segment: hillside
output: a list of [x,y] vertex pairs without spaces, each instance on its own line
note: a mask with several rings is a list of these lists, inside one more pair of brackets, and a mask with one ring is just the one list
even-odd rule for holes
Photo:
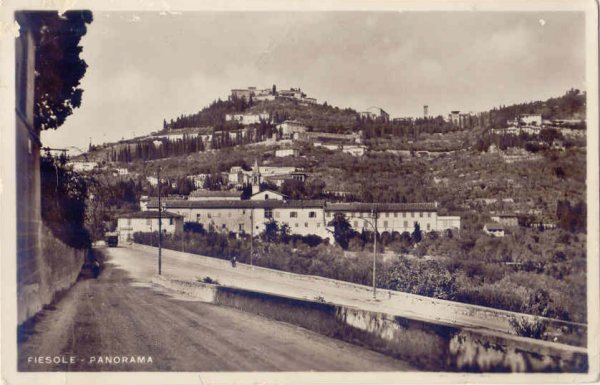
[[536,101],[495,108],[487,112],[489,115],[488,126],[496,128],[507,126],[507,121],[512,119],[521,114],[540,114],[544,120],[550,120],[562,119],[569,120],[586,120],[586,93],[576,89],[570,89],[563,95],[558,97],[550,98],[544,101]]

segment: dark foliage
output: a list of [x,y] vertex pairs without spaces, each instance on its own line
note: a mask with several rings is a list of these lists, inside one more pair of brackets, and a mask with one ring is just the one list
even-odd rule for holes
[[83,91],[79,86],[81,78],[85,75],[87,65],[80,57],[83,48],[79,44],[81,38],[87,31],[86,24],[92,23],[93,17],[91,11],[68,11],[61,15],[54,11],[32,12],[29,19],[33,25],[31,27],[34,32],[34,37],[37,42],[35,71],[36,69],[34,115],[34,126],[42,130],[55,129],[59,127],[73,111],[73,109],[80,107]]
[[69,246],[76,248],[87,248],[91,246],[90,234],[85,226],[85,216],[87,192],[87,184],[85,178],[65,167],[66,161],[65,156],[55,157],[47,154],[41,158],[40,172],[41,182],[41,206],[42,218],[55,236]]

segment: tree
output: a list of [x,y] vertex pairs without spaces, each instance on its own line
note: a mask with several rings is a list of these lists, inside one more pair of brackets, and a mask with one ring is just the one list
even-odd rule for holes
[[275,242],[278,240],[279,236],[279,227],[276,221],[272,219],[270,221],[265,224],[265,229],[262,235],[262,238],[267,242]]
[[85,227],[86,205],[86,200],[88,193],[88,184],[82,176],[65,167],[67,158],[63,155],[56,158],[49,153],[41,158],[40,167],[40,177],[41,193],[44,198],[41,202],[41,211],[43,221],[51,230],[55,236],[70,246],[76,248],[87,248],[91,246],[91,240],[89,232]]
[[54,11],[32,13],[31,21],[34,37],[37,42],[35,66],[36,77],[35,82],[34,126],[40,130],[55,129],[62,125],[66,119],[81,103],[83,90],[79,87],[81,79],[86,72],[87,64],[79,56],[83,49],[79,44],[81,38],[87,31],[86,24],[92,23],[93,17],[91,11],[68,11],[59,16],[58,12]]
[[352,238],[356,235],[356,231],[352,229],[351,225],[343,213],[336,213],[332,221],[327,224],[334,227],[334,238],[337,243],[345,250],[347,250],[351,238]]
[[420,226],[418,222],[415,222],[414,225],[414,230],[412,234],[412,239],[414,243],[418,243],[420,242],[422,238],[422,234],[420,228]]

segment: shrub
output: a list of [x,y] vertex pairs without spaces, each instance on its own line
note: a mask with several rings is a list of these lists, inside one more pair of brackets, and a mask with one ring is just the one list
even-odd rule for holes
[[543,337],[547,327],[547,322],[537,317],[533,319],[528,318],[524,317],[516,317],[509,320],[510,324],[513,330],[517,335],[530,338],[540,339]]

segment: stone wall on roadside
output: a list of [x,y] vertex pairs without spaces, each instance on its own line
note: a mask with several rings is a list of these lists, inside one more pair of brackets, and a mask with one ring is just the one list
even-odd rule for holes
[[46,305],[52,302],[56,294],[72,286],[75,282],[85,261],[87,250],[71,248],[56,238],[48,228],[42,223],[38,250],[32,248],[30,252],[21,254],[20,266],[21,271],[17,280],[17,322],[19,326],[32,317]]
[[326,336],[333,337],[363,346],[406,361],[422,369],[433,371],[508,372],[586,372],[588,368],[587,353],[585,348],[515,336],[505,333],[456,326],[434,321],[380,313],[326,302],[306,300],[250,290],[203,283],[178,280],[158,276],[153,279],[155,283],[205,302],[234,308],[303,327]]

